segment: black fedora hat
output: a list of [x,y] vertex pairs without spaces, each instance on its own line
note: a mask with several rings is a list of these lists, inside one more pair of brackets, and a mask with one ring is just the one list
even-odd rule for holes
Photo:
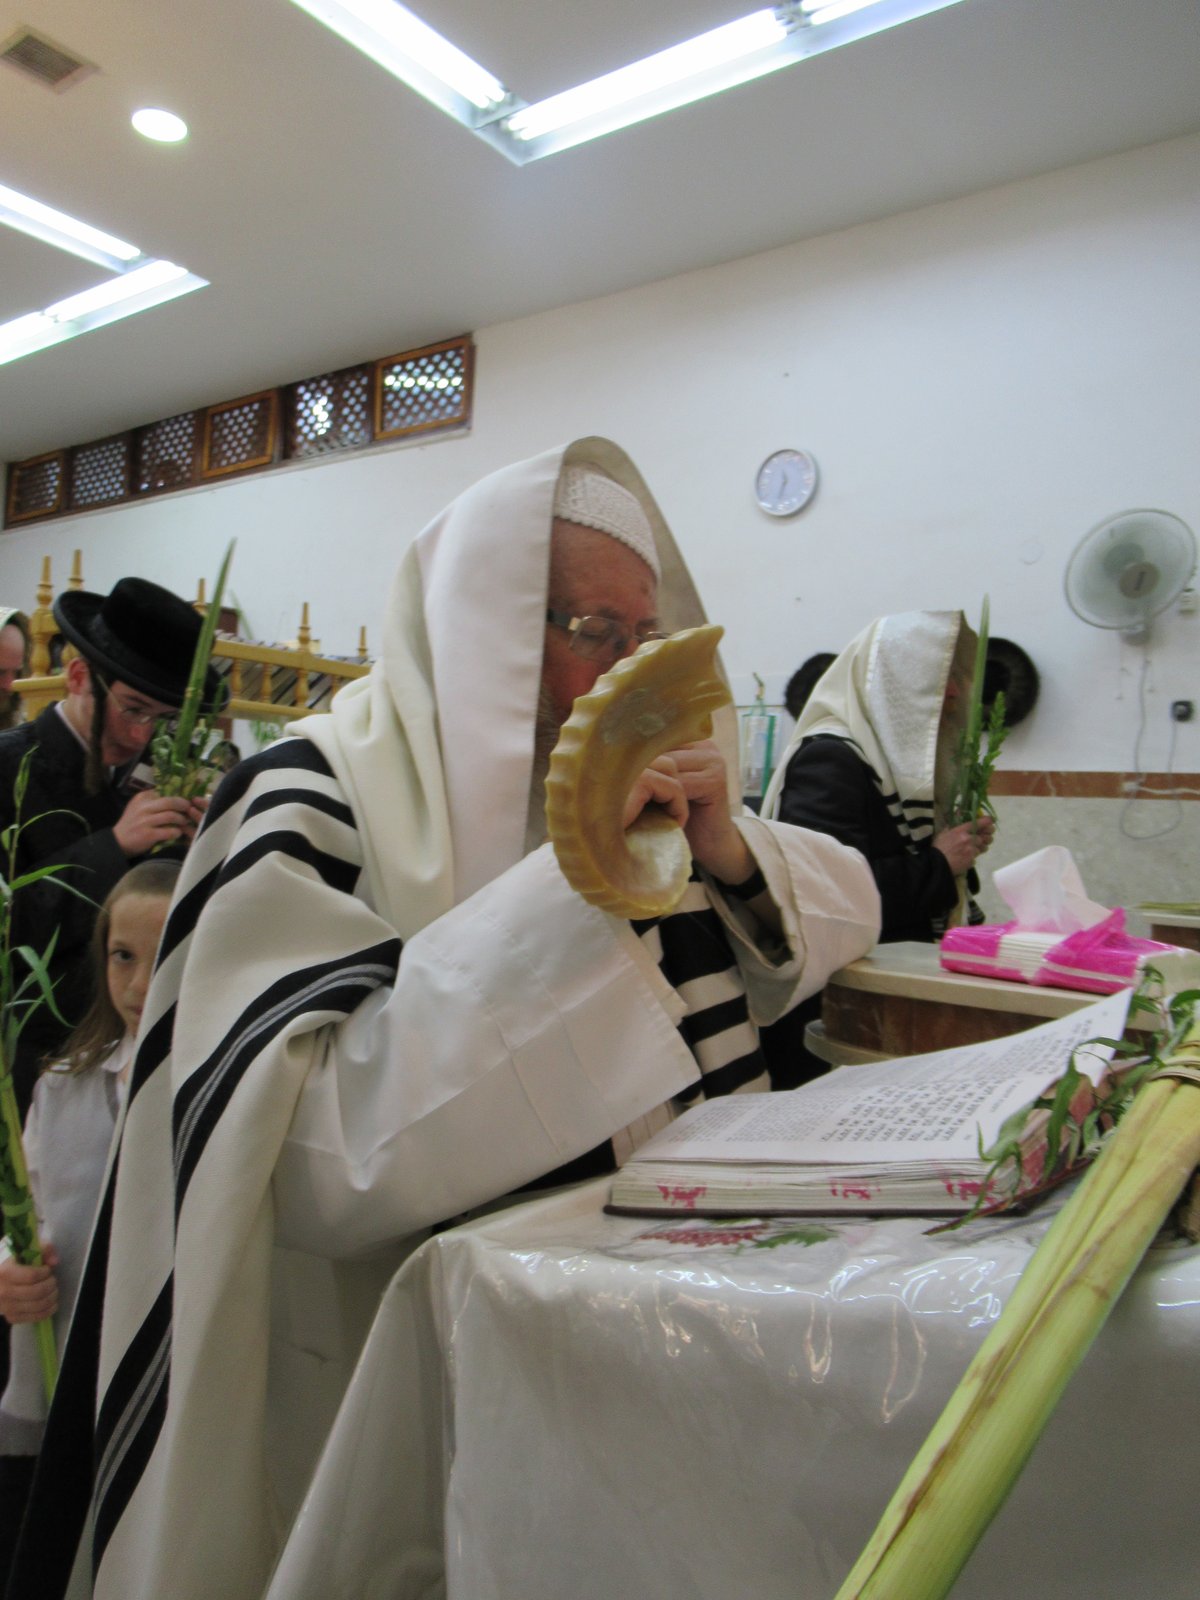
[[1039,674],[1030,657],[1015,643],[1003,638],[992,638],[988,641],[982,701],[988,712],[998,692],[1005,694],[1005,719],[1007,726],[1014,727],[1028,716],[1037,700],[1040,686]]
[[[182,704],[203,619],[192,606],[162,586],[138,577],[120,579],[107,597],[81,590],[62,593],[53,602],[53,613],[64,635],[90,663],[98,667],[110,680],[122,682],[150,697],[174,706]],[[210,665],[205,677],[204,704],[211,708],[220,701],[222,685],[219,676]]]

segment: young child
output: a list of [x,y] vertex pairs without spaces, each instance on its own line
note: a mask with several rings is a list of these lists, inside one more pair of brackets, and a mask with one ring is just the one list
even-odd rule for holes
[[38,1078],[25,1128],[25,1149],[38,1212],[45,1266],[25,1267],[8,1256],[0,1264],[0,1312],[12,1326],[9,1382],[0,1401],[0,1595],[4,1590],[45,1424],[46,1400],[33,1323],[53,1314],[58,1348],[62,1350],[80,1280],[113,1134],[134,1052],[134,1040],[180,863],[153,859],[134,866],[112,889],[100,911],[93,939],[94,1000],[69,1042],[66,1056]]

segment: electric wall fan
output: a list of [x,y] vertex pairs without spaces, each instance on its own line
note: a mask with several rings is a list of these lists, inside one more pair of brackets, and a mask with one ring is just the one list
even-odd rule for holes
[[1182,519],[1161,510],[1137,509],[1116,514],[1091,529],[1078,544],[1068,561],[1064,583],[1066,598],[1073,611],[1085,622],[1102,628],[1118,630],[1133,641],[1145,639],[1151,619],[1169,607],[1190,583],[1198,558],[1195,536]]

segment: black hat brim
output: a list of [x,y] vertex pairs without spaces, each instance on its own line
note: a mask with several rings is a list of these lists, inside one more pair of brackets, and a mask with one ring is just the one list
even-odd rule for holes
[[987,647],[983,696],[983,705],[988,712],[997,694],[1003,692],[1005,699],[1005,725],[1011,728],[1023,721],[1033,709],[1039,693],[1040,683],[1038,672],[1029,656],[1016,644],[1004,638],[990,638]]
[[[119,681],[148,696],[174,707],[182,706],[190,673],[168,672],[140,652],[129,641],[117,638],[107,625],[102,612],[107,597],[83,590],[60,593],[53,602],[53,613],[63,634],[91,664],[95,664],[111,681]],[[225,697],[225,688],[221,677],[210,664],[206,672],[203,695],[204,709],[210,711],[218,709]]]

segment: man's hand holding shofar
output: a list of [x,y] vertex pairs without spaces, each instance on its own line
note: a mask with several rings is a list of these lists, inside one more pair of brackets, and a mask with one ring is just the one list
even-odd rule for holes
[[591,692],[577,699],[552,755],[547,783],[547,828],[565,877],[583,898],[621,917],[640,918],[667,913],[682,897],[693,862],[722,882],[739,883],[751,875],[755,864],[730,813],[725,762],[711,738],[711,712],[732,698],[715,665],[715,651],[723,629],[706,625],[646,645],[602,677]]

